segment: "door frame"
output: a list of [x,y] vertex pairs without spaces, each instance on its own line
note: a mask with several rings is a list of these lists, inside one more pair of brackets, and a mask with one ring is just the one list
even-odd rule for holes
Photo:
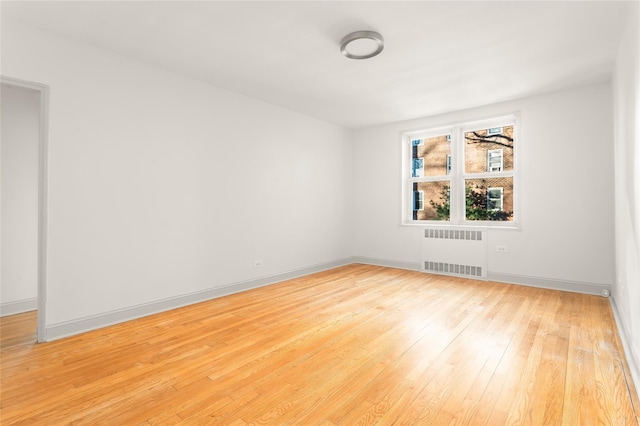
[[37,256],[38,260],[37,285],[37,342],[47,342],[46,329],[47,285],[47,222],[48,192],[48,139],[49,117],[49,87],[46,85],[5,76],[0,76],[0,82],[9,85],[38,91],[40,95],[38,161],[38,250]]

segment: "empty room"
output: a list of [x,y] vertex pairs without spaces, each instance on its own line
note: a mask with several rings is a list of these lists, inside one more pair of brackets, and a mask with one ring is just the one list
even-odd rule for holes
[[4,425],[234,425],[257,424],[288,425],[640,425],[640,2],[632,1],[149,1],[0,1],[1,148],[0,423]]

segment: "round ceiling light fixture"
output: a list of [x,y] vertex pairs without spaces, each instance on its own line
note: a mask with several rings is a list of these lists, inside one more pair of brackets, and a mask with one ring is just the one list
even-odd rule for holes
[[353,59],[367,59],[375,56],[382,52],[384,45],[384,40],[381,34],[373,31],[358,31],[349,34],[343,38],[340,48],[341,53],[348,58]]

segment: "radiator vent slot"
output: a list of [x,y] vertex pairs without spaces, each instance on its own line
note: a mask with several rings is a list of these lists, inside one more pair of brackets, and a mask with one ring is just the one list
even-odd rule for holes
[[438,262],[424,261],[424,271],[428,272],[455,275],[478,277],[483,277],[483,272],[481,266],[477,266],[457,264]]
[[483,229],[427,228],[424,231],[422,241],[421,270],[425,272],[455,276],[460,276],[479,279],[487,279],[488,250],[487,252],[487,231]]
[[482,241],[483,237],[483,231],[474,230],[434,229],[425,229],[425,238],[435,238],[457,240]]

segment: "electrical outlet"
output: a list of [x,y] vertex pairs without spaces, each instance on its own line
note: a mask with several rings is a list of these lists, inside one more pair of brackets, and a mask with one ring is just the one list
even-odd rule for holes
[[255,260],[254,263],[254,268],[259,268],[263,266],[263,261],[261,260]]
[[496,245],[496,252],[500,253],[504,253],[508,252],[508,246],[506,245]]

